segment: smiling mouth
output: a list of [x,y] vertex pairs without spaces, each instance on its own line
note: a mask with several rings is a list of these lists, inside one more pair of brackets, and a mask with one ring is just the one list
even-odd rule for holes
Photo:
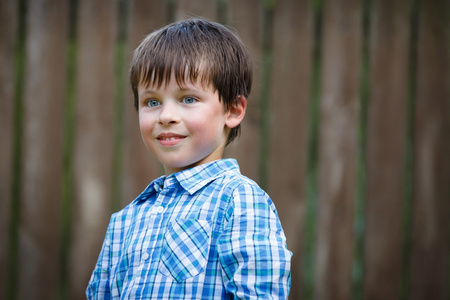
[[158,136],[157,139],[162,146],[169,147],[174,146],[179,142],[185,138],[185,136],[174,134],[162,134]]

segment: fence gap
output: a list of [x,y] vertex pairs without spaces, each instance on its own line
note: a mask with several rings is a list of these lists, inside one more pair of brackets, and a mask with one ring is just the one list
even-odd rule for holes
[[115,82],[114,99],[114,117],[113,156],[112,195],[111,210],[115,212],[121,208],[122,188],[121,181],[122,177],[123,155],[124,113],[124,106],[132,104],[125,101],[126,97],[126,91],[128,91],[129,86],[127,78],[128,72],[127,37],[128,29],[127,25],[130,8],[130,1],[120,0],[118,1],[117,22],[117,34],[114,57],[114,78]]
[[74,188],[73,183],[73,158],[75,123],[75,104],[76,74],[77,58],[76,54],[77,50],[77,24],[78,0],[69,0],[69,34],[67,51],[66,70],[66,92],[64,116],[63,153],[63,171],[61,209],[61,234],[60,251],[61,255],[60,262],[60,286],[58,290],[59,299],[69,299],[69,279],[70,275],[69,262],[71,243],[73,197]]
[[322,58],[321,43],[322,45],[322,32],[323,0],[310,0],[310,6],[312,11],[313,33],[312,62],[311,69],[309,122],[308,126],[309,130],[307,170],[305,226],[304,232],[303,251],[304,255],[303,262],[303,289],[301,299],[309,300],[314,299],[314,267],[316,238],[315,240],[316,230],[317,204],[317,199],[318,161],[318,145],[319,123],[319,106],[320,102],[321,74],[320,74]]
[[360,80],[359,87],[360,101],[358,127],[358,141],[357,166],[356,199],[355,203],[354,228],[355,244],[352,272],[352,299],[363,299],[364,250],[365,214],[366,188],[366,183],[367,135],[367,108],[370,97],[370,90],[369,86],[370,80],[370,49],[369,42],[371,33],[370,30],[371,21],[370,16],[372,9],[371,0],[362,0],[362,12],[361,25],[362,29],[361,44]]
[[0,242],[0,282],[0,299],[8,288],[6,284],[9,275],[7,272],[10,222],[11,202],[11,184],[13,148],[14,132],[15,82],[14,80],[16,71],[17,30],[18,14],[18,1],[2,1],[0,4],[0,64],[2,68],[0,71],[0,96],[2,107],[0,111],[0,136],[2,143],[0,149]]
[[25,22],[27,11],[26,0],[18,0],[18,13],[17,34],[15,44],[16,49],[15,62],[14,94],[13,139],[12,166],[11,183],[10,213],[7,260],[7,264],[6,299],[14,300],[17,296],[17,289],[19,272],[18,267],[19,231],[20,217],[21,189],[23,146],[23,113],[24,109],[23,104],[24,100],[25,72],[25,60],[26,38]]
[[268,159],[270,143],[269,127],[270,125],[270,117],[269,104],[271,92],[271,75],[273,66],[272,65],[273,30],[275,1],[273,0],[263,0],[263,11],[262,48],[261,86],[260,99],[260,108],[261,114],[259,146],[260,150],[258,168],[259,172],[258,184],[264,189],[266,189],[268,184]]
[[76,42],[72,37],[68,43],[67,56],[67,90],[65,103],[64,120],[63,163],[62,197],[61,218],[61,240],[60,244],[61,250],[61,276],[60,299],[68,299],[68,279],[69,273],[68,260],[69,256],[71,235],[73,190],[73,148],[75,124],[74,123],[75,88],[76,58]]

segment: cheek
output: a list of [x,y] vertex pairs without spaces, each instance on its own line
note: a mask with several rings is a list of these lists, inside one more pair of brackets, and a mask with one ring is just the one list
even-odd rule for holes
[[212,120],[210,118],[209,120],[203,119],[190,122],[189,126],[191,132],[196,132],[195,137],[196,143],[201,144],[207,144],[205,143],[211,144],[211,143],[215,144],[214,140],[219,140],[220,143],[220,138],[224,133],[224,122],[220,118]]
[[146,131],[151,130],[153,122],[151,122],[151,120],[149,118],[142,114],[139,114],[139,125],[141,132],[142,132]]
[[139,118],[139,124],[141,135],[145,142],[149,141],[151,138],[154,125],[154,123],[149,120],[145,118]]

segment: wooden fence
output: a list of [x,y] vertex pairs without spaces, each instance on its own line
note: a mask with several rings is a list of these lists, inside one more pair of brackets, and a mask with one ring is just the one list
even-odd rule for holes
[[231,25],[243,39],[255,61],[255,81],[241,138],[228,148],[227,155],[238,158],[243,173],[254,179],[269,192],[276,205],[288,238],[288,247],[293,253],[291,299],[450,299],[450,5],[448,0],[189,0],[12,0],[0,2],[0,132],[0,299],[81,299],[98,255],[110,215],[131,201],[152,179],[161,174],[161,167],[148,153],[141,140],[126,74],[130,53],[148,32],[171,21],[192,16],[200,16]]

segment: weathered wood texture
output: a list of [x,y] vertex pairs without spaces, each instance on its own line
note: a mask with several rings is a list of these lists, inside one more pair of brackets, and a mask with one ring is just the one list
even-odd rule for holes
[[414,126],[414,165],[412,245],[411,262],[411,299],[448,299],[450,295],[449,286],[449,277],[450,229],[449,225],[450,215],[450,79],[450,6],[449,1],[441,0],[422,1],[420,6],[417,57],[417,94],[415,103]]
[[117,24],[117,10],[116,1],[110,0],[100,0],[96,1],[82,0],[78,2],[78,10],[76,84],[75,120],[76,124],[74,143],[74,188],[72,230],[70,245],[69,280],[70,294],[73,299],[82,299],[89,278],[98,256],[111,212],[112,184],[113,143],[114,87],[114,60]]
[[450,59],[449,0],[420,1],[294,0],[216,0],[163,1],[151,0],[20,0],[0,2],[0,132],[2,140],[0,158],[0,299],[84,299],[84,291],[97,258],[111,213],[130,203],[163,170],[142,143],[127,74],[132,51],[147,34],[167,23],[187,17],[203,17],[232,27],[245,43],[254,62],[254,82],[241,137],[226,149],[226,156],[238,158],[243,173],[261,184],[274,201],[287,236],[288,247],[293,253],[291,299],[449,299],[450,221]]
[[59,285],[59,262],[60,208],[62,169],[63,100],[65,96],[65,88],[67,33],[68,23],[66,18],[68,1],[40,0],[29,3],[26,19],[26,32],[25,83],[23,118],[23,171],[21,179],[19,246],[18,252],[20,273],[18,279],[18,299],[55,299],[57,295],[54,287]]
[[371,13],[370,61],[368,117],[367,142],[367,189],[365,213],[364,264],[365,275],[363,295],[365,299],[400,299],[400,292],[402,280],[403,210],[406,178],[405,172],[407,137],[408,91],[409,67],[409,42],[410,32],[409,15],[410,9],[409,1],[386,1],[382,0],[373,2]]
[[[292,299],[300,299],[302,282],[302,262],[303,234],[306,197],[308,134],[309,112],[311,60],[312,48],[312,32],[310,26],[308,1],[289,0],[280,2],[276,5],[274,13],[274,21],[272,53],[273,66],[271,74],[271,88],[269,102],[269,131],[266,137],[270,142],[268,157],[268,189],[278,209],[285,231],[289,248],[295,255],[292,261],[293,268],[292,279],[294,287],[291,294]],[[297,30],[284,30],[291,27]]]
[[361,42],[361,18],[362,12],[360,2],[355,0],[324,0],[323,32],[321,81],[319,147],[319,168],[317,226],[317,239],[315,265],[315,290],[317,299],[351,299],[352,266],[354,239],[353,231],[356,182],[356,173],[359,89],[360,52]]

